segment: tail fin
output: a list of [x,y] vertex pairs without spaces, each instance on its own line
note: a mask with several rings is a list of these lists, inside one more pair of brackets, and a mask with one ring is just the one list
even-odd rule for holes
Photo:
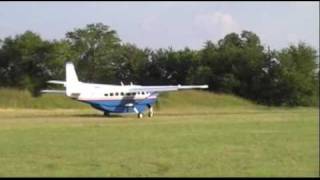
[[72,62],[67,62],[66,65],[66,82],[69,83],[75,83],[79,82],[75,69],[75,68]]
[[73,98],[77,98],[80,94],[79,89],[80,91],[79,85],[80,83],[77,76],[74,65],[72,62],[67,62],[66,65],[66,81],[65,85],[66,89],[66,95]]
[[51,80],[47,82],[49,83],[58,84],[62,84],[65,86],[66,90],[67,91],[55,90],[43,90],[40,92],[45,93],[66,93],[66,95],[70,97],[76,98],[81,94],[78,92],[80,88],[79,87],[80,82],[79,81],[76,73],[75,68],[72,62],[67,62],[66,65],[66,81],[55,80]]

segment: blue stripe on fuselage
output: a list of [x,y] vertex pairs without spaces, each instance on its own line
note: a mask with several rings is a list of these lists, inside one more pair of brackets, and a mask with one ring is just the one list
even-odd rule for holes
[[133,107],[127,107],[125,106],[131,103],[132,103],[136,109],[140,112],[143,112],[149,104],[150,105],[152,106],[155,103],[156,99],[157,98],[135,99],[129,99],[123,98],[125,99],[115,100],[79,100],[81,101],[89,104],[93,107],[97,109],[105,112],[124,113],[130,112],[134,112]]

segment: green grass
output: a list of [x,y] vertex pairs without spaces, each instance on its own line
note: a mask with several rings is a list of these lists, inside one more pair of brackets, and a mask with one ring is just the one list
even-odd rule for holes
[[[230,95],[209,93],[205,91],[182,91],[178,92],[167,93],[161,94],[156,105],[156,108],[161,109],[161,107],[165,107],[169,109],[173,107],[176,108],[187,108],[192,109],[200,107],[201,108],[206,108],[237,107],[255,107],[254,103],[244,99]],[[26,90],[21,90],[5,88],[0,88],[0,108],[5,109],[11,108],[18,109],[24,108],[37,109],[79,109],[90,108],[90,106],[77,101],[71,100],[71,99],[59,94],[44,94],[39,97],[32,97],[30,93]]]
[[14,108],[0,109],[0,176],[118,176],[149,177],[178,176],[188,177],[197,176],[212,176],[216,177],[241,176],[285,177],[290,176],[319,176],[319,125],[317,108],[272,108],[257,106],[250,102],[237,97],[192,91],[165,94],[160,98],[159,106],[153,118],[138,119],[134,116],[114,117],[103,117],[101,113],[90,108],[54,109],[32,109]]
[[4,88],[0,88],[0,108],[6,108],[4,109],[13,108],[25,108],[40,109],[65,108],[73,108],[80,109],[87,108],[87,105],[81,103],[70,99],[62,95],[54,94],[46,94],[39,97],[32,97],[28,90],[23,90],[25,91],[14,89]]

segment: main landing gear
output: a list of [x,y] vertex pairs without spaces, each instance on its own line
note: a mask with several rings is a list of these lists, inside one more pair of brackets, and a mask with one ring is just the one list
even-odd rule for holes
[[[153,117],[154,113],[153,108],[152,106],[148,105],[149,112],[148,113],[148,117]],[[137,117],[140,119],[143,118],[143,113],[142,112],[138,112],[137,110],[134,111],[137,113]]]
[[[147,105],[148,109],[148,117],[153,117],[154,113],[153,107],[151,105]],[[140,119],[143,118],[144,115],[141,111],[140,113],[136,107],[133,108],[134,112],[138,115],[136,116]],[[110,116],[110,112],[106,112],[105,110],[104,115],[105,116]]]
[[153,117],[154,112],[153,111],[153,107],[151,106],[150,105],[148,115],[149,117]]
[[104,112],[104,116],[110,116],[110,113],[108,112]]

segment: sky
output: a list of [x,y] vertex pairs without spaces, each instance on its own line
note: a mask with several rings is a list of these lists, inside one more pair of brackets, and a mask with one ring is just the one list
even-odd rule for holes
[[227,34],[232,32],[241,33],[242,30],[248,30],[257,34],[264,46],[270,46],[271,49],[279,49],[288,47],[291,44],[297,44],[300,40],[315,48],[319,51],[319,2],[315,1],[303,2],[287,1],[279,2],[253,2],[249,1],[237,2],[228,2],[224,1],[216,2],[200,1],[173,2],[167,1],[159,2],[153,1],[119,2],[84,1],[28,2],[15,2],[0,2],[0,39],[10,36],[21,34],[27,30],[37,33],[44,39],[51,40],[64,38],[66,33],[75,30],[75,28],[84,28],[87,24],[98,23],[100,22],[115,30],[122,41],[134,44],[141,48],[149,47],[154,49],[171,47],[177,50],[187,47],[197,50],[203,47],[205,41],[210,40],[215,43]]

